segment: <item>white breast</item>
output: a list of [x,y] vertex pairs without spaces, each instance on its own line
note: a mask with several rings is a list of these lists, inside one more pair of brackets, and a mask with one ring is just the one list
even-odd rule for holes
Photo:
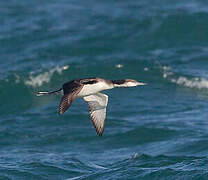
[[88,96],[89,95],[94,94],[101,91],[113,88],[113,86],[111,86],[104,82],[97,82],[99,83],[92,84],[84,85],[81,91],[79,92],[78,97]]

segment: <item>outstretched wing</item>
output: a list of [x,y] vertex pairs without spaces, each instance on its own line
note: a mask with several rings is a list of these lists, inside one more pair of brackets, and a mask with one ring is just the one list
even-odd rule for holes
[[101,136],[104,130],[106,115],[106,109],[108,101],[108,96],[104,94],[100,93],[97,93],[95,94],[83,97],[84,100],[88,103],[90,111],[90,116],[93,124],[95,128],[98,135]]
[[59,114],[61,114],[65,112],[70,106],[76,98],[78,93],[80,92],[83,86],[83,85],[75,81],[70,81],[72,82],[66,83],[64,84],[63,87],[64,94],[61,100],[59,107]]

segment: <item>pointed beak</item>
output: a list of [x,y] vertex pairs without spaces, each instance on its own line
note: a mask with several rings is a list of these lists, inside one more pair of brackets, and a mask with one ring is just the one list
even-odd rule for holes
[[137,82],[138,87],[140,85],[147,85],[147,83],[139,82]]

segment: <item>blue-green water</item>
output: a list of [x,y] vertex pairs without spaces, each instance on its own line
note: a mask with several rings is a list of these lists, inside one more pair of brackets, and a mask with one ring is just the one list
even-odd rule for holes
[[[207,1],[203,0],[178,1],[164,0],[142,0],[138,1],[126,0],[117,1],[111,0],[100,1],[92,0],[87,1],[75,0],[44,1],[36,0],[27,1],[7,0],[0,2],[0,98],[1,102],[0,111],[0,179],[40,180],[45,179],[55,180],[78,179],[166,179],[170,180],[181,179],[208,179],[208,72],[208,16]],[[59,89],[64,82],[78,78],[83,78],[93,76],[112,79],[132,78],[149,84],[147,86],[131,88],[115,89],[105,92],[109,97],[105,130],[102,137],[98,137],[90,121],[87,104],[81,99],[77,99],[69,110],[60,117],[57,113],[58,107],[61,96],[52,96],[36,97],[35,93],[39,91]]]

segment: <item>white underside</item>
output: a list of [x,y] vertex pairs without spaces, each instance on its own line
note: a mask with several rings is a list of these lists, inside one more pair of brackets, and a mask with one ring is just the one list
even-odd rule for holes
[[98,93],[99,92],[104,90],[111,89],[113,88],[113,84],[112,86],[107,84],[103,82],[99,82],[95,84],[84,85],[82,89],[77,96],[80,97],[88,96],[94,94]]
[[92,84],[84,85],[82,89],[77,96],[80,97],[88,96],[94,94],[95,94],[101,91],[111,89],[115,87],[132,87],[140,85],[145,85],[145,83],[135,82],[127,82],[119,85],[115,84],[108,84],[105,82],[102,81],[94,84]]

